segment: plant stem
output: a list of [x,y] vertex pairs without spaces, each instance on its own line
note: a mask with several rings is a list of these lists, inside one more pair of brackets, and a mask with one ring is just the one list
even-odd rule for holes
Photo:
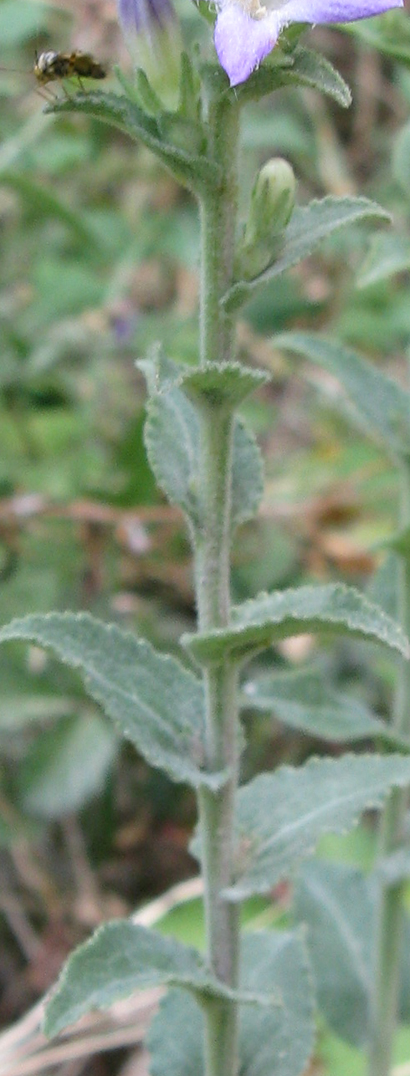
[[[374,984],[370,1018],[370,1040],[368,1058],[368,1076],[389,1076],[391,1070],[394,1039],[397,1022],[401,953],[404,913],[403,897],[404,881],[390,884],[382,879],[379,885],[375,930]],[[379,862],[383,860],[399,846],[403,837],[403,829],[408,803],[408,796],[405,790],[394,790],[389,797],[381,818],[379,845]],[[394,729],[405,736],[410,736],[410,663],[402,659],[399,671],[393,719]],[[401,561],[398,588],[400,621],[405,633],[410,635],[410,556],[405,556]],[[410,520],[410,465],[402,463],[402,488],[400,514],[402,527],[408,527]]]
[[239,106],[229,97],[224,96],[211,102],[208,115],[209,152],[219,166],[223,176],[219,189],[212,188],[204,192],[200,203],[202,248],[201,253],[200,325],[200,359],[202,365],[211,362],[223,363],[232,359],[233,321],[221,308],[220,300],[232,282],[238,191]]
[[[222,897],[221,892],[232,880],[234,844],[234,808],[238,779],[238,716],[237,667],[228,660],[205,669],[203,674],[206,699],[206,760],[209,770],[226,772],[226,780],[217,793],[202,788],[198,798],[201,837],[208,963],[214,974],[226,984],[235,987],[238,979],[239,944],[239,921],[237,908]],[[208,122],[210,152],[219,164],[223,177],[220,187],[203,193],[201,205],[202,250],[200,332],[202,365],[232,361],[234,340],[233,322],[222,310],[220,300],[232,281],[237,202],[237,155],[239,124],[238,107],[229,95],[224,94],[210,103]],[[206,630],[227,625],[230,613],[230,529],[233,418],[230,411],[216,403],[214,407],[203,404],[200,408],[201,448],[200,473],[201,523],[195,541],[195,574],[199,630]],[[214,999],[205,1005],[205,1076],[238,1076],[237,1049],[238,1005],[222,999]]]

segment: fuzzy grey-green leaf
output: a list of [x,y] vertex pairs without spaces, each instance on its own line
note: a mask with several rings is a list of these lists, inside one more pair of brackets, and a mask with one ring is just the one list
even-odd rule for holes
[[346,755],[339,759],[312,759],[302,767],[283,767],[273,774],[262,774],[239,791],[237,813],[238,843],[236,858],[236,882],[224,893],[229,900],[239,901],[255,894],[268,892],[277,882],[293,873],[298,863],[312,853],[321,835],[330,832],[342,834],[357,823],[361,813],[366,809],[381,807],[391,788],[410,787],[410,758],[397,755],[382,757],[375,755]]
[[46,1009],[45,1029],[47,1036],[54,1036],[61,1030],[77,1021],[82,1015],[95,1009],[106,1009],[115,1002],[127,997],[136,990],[167,984],[179,984],[197,993],[222,997],[234,997],[234,993],[213,977],[199,952],[184,945],[180,942],[134,923],[130,920],[117,920],[103,926],[85,943],[74,952],[65,965]]
[[410,124],[408,121],[400,130],[395,142],[393,149],[392,169],[394,178],[400,185],[407,198],[409,197],[409,180],[410,158]]
[[274,342],[276,346],[302,356],[323,367],[338,378],[353,404],[358,422],[362,425],[395,456],[408,453],[410,448],[410,396],[406,390],[388,377],[374,365],[348,348],[314,333],[285,333],[275,338]]
[[[219,401],[228,400],[230,392],[240,399],[265,380],[265,376],[254,378],[252,372],[239,375],[235,366],[230,366],[225,377],[217,376],[214,368],[189,374],[181,374],[176,365],[168,363],[159,369],[160,391],[152,393],[147,409],[148,414],[145,435],[148,457],[158,483],[164,490],[171,502],[180,506],[194,531],[201,521],[201,498],[199,470],[200,436],[199,418],[195,407],[184,391],[184,387],[193,394],[219,393]],[[231,508],[231,527],[233,531],[241,523],[255,515],[261,499],[263,487],[263,472],[260,452],[253,436],[237,418],[234,425]],[[152,388],[155,382],[152,370],[144,365]]]
[[242,1076],[298,1076],[305,1071],[313,1050],[315,1030],[314,1019],[315,1000],[314,989],[306,947],[302,935],[296,931],[264,931],[245,933],[242,945],[242,986],[251,991],[260,990],[280,992],[282,1007],[275,1010],[263,1010],[254,1006],[241,1007],[240,1032],[240,1059]]
[[[47,110],[56,113],[77,112],[93,116],[103,122],[118,128],[137,141],[142,143],[153,152],[182,184],[195,191],[202,188],[202,184],[218,183],[221,179],[219,166],[204,155],[192,154],[162,138],[160,126],[155,119],[144,112],[132,101],[122,94],[94,92],[92,93],[79,93],[65,100],[57,101]],[[201,131],[198,126],[198,138]]]
[[[242,940],[241,989],[266,991],[267,997],[273,991],[281,995],[281,1005],[276,1007],[240,1006],[240,1033],[239,1048],[241,1076],[299,1076],[305,1069],[313,1048],[314,1036],[314,1008],[313,987],[305,945],[298,931],[262,931],[244,935]],[[172,990],[161,1004],[158,1015],[154,1019],[148,1037],[152,1076],[162,1076],[165,1070],[168,1076],[204,1076],[202,1043],[203,1029],[200,1010],[191,997],[179,990]]]
[[346,108],[350,106],[352,97],[349,87],[338,72],[322,54],[298,45],[292,54],[293,64],[289,70],[285,70],[283,74],[284,81],[298,85],[304,85],[315,89],[331,98],[340,106]]
[[151,764],[163,769],[176,781],[185,781],[193,785],[204,783],[214,787],[220,783],[221,775],[207,774],[201,767],[204,761],[203,746],[203,721],[204,709],[203,690],[199,681],[175,659],[157,653],[150,644],[122,631],[116,625],[108,625],[86,614],[54,613],[16,620],[0,629],[0,641],[24,639],[52,649],[61,660],[82,671],[88,692],[103,708],[125,738],[129,739]]
[[233,609],[231,622],[227,628],[183,637],[182,642],[199,662],[206,664],[222,659],[226,654],[235,655],[238,661],[251,657],[258,650],[269,647],[279,640],[307,632],[320,632],[324,634],[344,634],[380,642],[398,651],[408,659],[410,655],[410,644],[397,624],[375,605],[370,602],[358,591],[340,584],[330,584],[316,587],[308,586],[261,595]]
[[365,198],[341,198],[329,196],[321,200],[314,200],[308,206],[296,208],[284,235],[284,242],[279,257],[267,270],[250,282],[239,281],[224,296],[223,303],[227,311],[233,311],[252,298],[255,292],[277,276],[288,270],[306,257],[326,238],[341,228],[365,219],[385,221],[390,219],[388,213],[375,203]]
[[44,730],[27,749],[19,768],[18,779],[21,804],[29,814],[49,819],[59,818],[82,807],[101,789],[107,773],[118,751],[118,740],[111,724],[95,713],[89,712],[75,717],[61,720],[50,728]]
[[[295,919],[307,927],[306,939],[317,990],[318,1005],[328,1024],[336,1034],[356,1047],[363,1047],[368,1039],[368,1020],[373,978],[372,952],[375,906],[377,895],[377,880],[347,865],[313,860],[303,866],[295,885],[294,908]],[[408,1024],[410,1008],[410,921],[406,914],[402,942],[399,1006],[401,1020]]]
[[388,233],[381,233],[372,236],[366,256],[360,267],[357,277],[357,287],[366,288],[387,279],[400,272],[410,269],[410,241],[408,237],[402,234]]
[[410,743],[395,734],[394,729],[373,715],[367,706],[350,694],[332,689],[318,670],[303,670],[281,673],[268,673],[246,682],[242,689],[243,705],[271,714],[284,724],[308,734],[333,742],[350,742],[377,737],[383,741],[410,749]]
[[147,417],[144,434],[149,461],[159,486],[163,489],[171,503],[178,505],[194,528],[199,524],[198,466],[199,422],[193,406],[179,387],[171,387],[168,392],[152,396],[147,405]]
[[235,363],[226,363],[221,366],[215,363],[196,369],[184,374],[179,383],[188,395],[199,401],[203,400],[208,406],[223,407],[233,411],[252,392],[269,380],[269,373],[261,371]]
[[352,1044],[360,1047],[366,1043],[368,1011],[371,983],[371,939],[374,903],[371,899],[368,881],[361,872],[345,865],[314,861],[304,865],[296,883],[294,901],[295,920],[307,925],[307,940],[316,982],[319,1008],[334,1031]]

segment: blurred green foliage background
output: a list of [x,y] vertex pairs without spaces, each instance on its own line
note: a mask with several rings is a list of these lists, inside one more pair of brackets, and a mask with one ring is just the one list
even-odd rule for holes
[[[196,360],[198,228],[196,206],[146,151],[105,126],[77,117],[47,115],[32,72],[36,50],[89,50],[110,68],[109,81],[116,88],[113,65],[128,63],[116,24],[115,0],[72,0],[70,7],[31,0],[0,0],[0,621],[35,611],[82,608],[136,630],[164,649],[175,649],[182,630],[192,629],[195,615],[188,543],[181,519],[157,490],[147,463],[143,440],[144,384],[134,363],[160,338],[170,358],[190,363]],[[271,343],[272,334],[289,327],[322,328],[366,353],[396,378],[407,378],[405,356],[409,343],[410,177],[410,28],[405,13],[395,12],[344,30],[315,30],[314,44],[333,61],[353,89],[353,107],[346,113],[309,91],[286,90],[244,113],[242,199],[245,208],[256,169],[272,155],[286,155],[298,176],[298,203],[326,194],[360,193],[376,199],[393,214],[393,242],[385,229],[374,239],[368,226],[349,228],[247,306],[238,329],[241,357],[271,371],[273,381],[245,406],[244,416],[258,437],[266,459],[267,486],[259,520],[241,529],[234,546],[233,595],[239,601],[263,588],[337,578],[367,588],[386,605],[391,571],[384,567],[383,543],[396,523],[396,477],[384,455],[340,413],[340,388],[328,374],[279,353]],[[187,850],[194,813],[192,798],[117,744],[100,713],[88,701],[77,677],[37,649],[16,647],[0,653],[0,867],[1,1021],[7,1026],[52,982],[61,956],[101,918],[125,912],[196,870]],[[313,660],[336,685],[355,692],[384,715],[388,710],[394,673],[390,660],[366,647],[338,644],[325,652],[310,638],[285,643],[272,658],[279,669]],[[250,719],[243,768],[247,777],[262,764],[299,760],[325,746],[284,728],[273,716]],[[372,826],[363,826],[349,842],[327,842],[322,853],[366,866],[373,843]],[[328,1035],[323,1037],[322,1062],[333,1075],[356,1072],[356,1058]],[[194,943],[200,930],[197,903],[172,928]],[[77,1070],[97,1074],[119,1071],[117,1054]],[[181,14],[193,39],[202,31],[198,12],[185,4]],[[256,914],[285,914],[286,889]]]

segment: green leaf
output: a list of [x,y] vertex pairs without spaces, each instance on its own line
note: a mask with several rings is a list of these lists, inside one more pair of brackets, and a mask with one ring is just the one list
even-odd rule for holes
[[233,532],[239,525],[256,516],[263,494],[264,482],[262,457],[256,441],[252,433],[240,420],[236,420],[234,428],[233,447],[233,463],[231,501],[231,527]]
[[200,1009],[191,996],[179,989],[171,989],[160,1003],[159,1011],[154,1017],[147,1034],[146,1043],[150,1057],[150,1076],[186,1076],[205,1076],[203,1052],[203,1038],[204,1032],[203,1019]]
[[[269,61],[256,69],[246,81],[234,88],[235,96],[241,106],[250,101],[257,101],[284,85],[284,72],[291,69],[293,63],[291,55],[284,52],[278,44],[269,57]],[[208,65],[210,75],[215,79],[214,65]],[[224,88],[227,90],[225,74],[220,68],[218,75],[222,74],[224,81]]]
[[104,251],[97,237],[87,225],[80,213],[73,210],[43,183],[35,183],[30,174],[22,172],[2,171],[1,176],[1,184],[8,187],[21,195],[25,205],[36,218],[37,223],[47,216],[58,221],[67,227],[73,238],[80,244],[84,252],[90,253],[94,252],[101,259]]
[[160,128],[160,120],[146,114],[132,101],[125,96],[112,93],[88,92],[77,94],[69,99],[57,102],[50,107],[48,111],[59,113],[76,112],[92,116],[121,130],[138,142],[142,142],[150,150],[166,165],[179,182],[194,191],[201,189],[203,184],[220,184],[220,168],[203,154],[197,156],[162,140]]
[[[314,1035],[312,983],[304,945],[298,932],[263,931],[243,936],[241,988],[279,993],[283,1003],[277,1008],[252,1006],[240,1006],[240,1039],[239,1048],[241,1076],[299,1076],[305,1069],[312,1051]],[[172,990],[162,1003],[158,1014],[154,1019],[148,1037],[152,1076],[198,1076],[203,1076],[204,1070],[202,1045],[203,1031],[201,1014],[197,1005],[179,990]]]
[[[30,683],[26,693],[11,694],[5,693],[2,699],[0,714],[0,735],[3,739],[6,733],[15,732],[26,725],[49,722],[55,722],[61,718],[65,718],[78,709],[78,699],[66,695],[29,694]],[[1,682],[5,683],[4,670],[0,669]]]
[[312,853],[321,835],[331,832],[342,834],[355,825],[361,813],[366,809],[380,808],[391,788],[410,786],[410,758],[397,755],[383,757],[368,755],[346,755],[339,759],[312,759],[301,768],[283,767],[272,775],[262,774],[240,790],[237,809],[239,842],[236,857],[236,882],[224,892],[228,900],[239,901],[258,893],[266,893],[283,878],[289,876],[300,861]]
[[[375,907],[377,889],[372,878],[349,866],[313,860],[304,866],[297,880],[294,899],[295,918],[307,927],[306,939],[315,979],[319,1007],[331,1029],[348,1043],[359,1047],[366,1044],[368,1031],[368,1013],[374,973],[372,956]],[[409,954],[410,950],[410,922],[406,915],[403,935],[400,998],[400,1018],[408,1023],[410,1000]]]
[[180,387],[172,385],[167,391],[153,395],[147,405],[147,420],[145,425],[144,436],[149,462],[159,486],[163,489],[171,503],[180,506],[194,530],[199,523],[198,479],[199,421],[194,407]]
[[[20,0],[17,5],[14,0],[2,0],[0,7],[0,38],[2,45],[2,49],[19,46],[28,41],[39,38],[40,34],[50,32],[50,20],[56,13],[56,7],[37,0]],[[65,12],[61,10],[58,14],[68,34],[69,31],[68,11]]]
[[[293,85],[309,86],[330,97],[341,107],[348,107],[351,102],[351,94],[349,88],[335,68],[320,54],[298,45],[287,52],[283,51],[286,46],[283,36],[268,61],[262,65],[247,81],[236,88],[235,93],[241,104],[249,100],[255,101],[271,93],[282,86]],[[304,27],[294,27],[287,30],[288,38],[294,28],[299,36]]]
[[24,639],[52,649],[61,660],[82,671],[88,693],[100,704],[125,738],[130,740],[151,765],[164,769],[174,781],[184,781],[195,786],[203,784],[216,788],[221,782],[221,775],[207,773],[200,768],[204,761],[203,738],[204,703],[202,684],[173,658],[158,654],[148,643],[122,631],[114,625],[107,625],[86,614],[53,613],[44,616],[36,615],[12,622],[0,630],[0,642],[15,639]]
[[109,725],[95,714],[89,713],[83,716],[60,721],[57,727],[45,730],[31,747],[21,764],[19,772],[20,800],[22,807],[28,812],[40,817],[59,818],[68,812],[77,810],[90,800],[101,788],[108,770],[117,752],[117,738]]
[[371,286],[396,274],[410,269],[410,240],[404,235],[399,235],[392,233],[385,234],[381,233],[371,237],[368,251],[357,276],[357,285],[361,288]]
[[233,412],[248,395],[262,385],[266,384],[270,377],[265,371],[260,371],[234,363],[227,363],[222,366],[217,364],[209,364],[205,367],[196,369],[183,375],[178,382],[188,395],[196,401],[212,408],[220,408]]
[[373,715],[367,706],[349,694],[334,689],[327,684],[322,674],[315,670],[299,670],[285,673],[270,673],[246,682],[242,688],[244,705],[260,711],[270,713],[278,720],[309,735],[333,742],[350,742],[377,737],[383,741],[410,749],[410,740],[407,742],[400,737],[384,722]]
[[369,599],[380,607],[390,617],[398,621],[400,614],[398,597],[402,585],[401,580],[402,576],[400,559],[396,554],[390,553],[377,569],[371,578],[367,590],[367,595]]
[[339,72],[321,54],[299,45],[292,53],[293,64],[292,68],[283,72],[283,79],[285,83],[307,86],[317,90],[332,99],[341,107],[346,108],[350,106],[352,99],[351,91]]
[[407,454],[410,447],[410,396],[400,385],[389,378],[372,364],[349,349],[313,333],[284,333],[275,338],[275,346],[297,353],[323,367],[339,379],[353,404],[359,420],[374,437],[383,442],[386,449],[395,457],[403,453]]
[[410,847],[407,845],[396,850],[389,855],[379,859],[376,867],[377,873],[388,885],[394,885],[410,878]]
[[129,920],[117,920],[102,926],[85,944],[79,947],[66,962],[56,987],[46,1008],[45,1034],[52,1037],[93,1009],[105,1009],[115,1002],[125,998],[137,990],[168,984],[178,984],[200,995],[231,999],[239,996],[212,976],[198,951],[187,947],[180,942],[138,925]]
[[410,559],[410,525],[394,532],[379,544],[379,548],[386,549],[391,551],[407,561]]
[[242,1076],[298,1076],[305,1071],[314,1046],[314,990],[304,943],[298,932],[284,931],[261,931],[246,934],[243,939],[242,964],[242,986],[250,991],[258,990],[279,993],[282,1003],[282,1007],[272,1010],[254,1006],[241,1007],[240,1040],[240,1069]]
[[406,65],[410,65],[410,30],[408,16],[406,10],[391,10],[379,16],[360,20],[356,22],[342,25],[338,28],[372,49],[376,49],[383,54],[391,57]]
[[216,629],[207,633],[182,636],[182,642],[197,661],[206,664],[222,660],[229,653],[239,660],[248,659],[257,651],[271,646],[281,639],[309,632],[319,632],[326,635],[338,633],[384,643],[408,658],[410,654],[410,644],[398,625],[376,606],[371,603],[358,591],[340,584],[330,584],[316,587],[308,586],[261,595],[233,609],[231,623],[226,629]]
[[409,186],[410,164],[410,121],[400,131],[395,141],[393,149],[392,169],[395,180],[399,183],[408,199],[410,195]]
[[[233,398],[238,402],[264,380],[264,376],[255,378],[252,371],[242,371],[239,377],[237,366],[230,366],[223,377],[218,376],[214,368],[185,374],[179,367],[160,356],[156,363],[146,362],[139,364],[146,375],[151,396],[147,409],[148,415],[145,430],[146,447],[151,467],[159,484],[171,502],[181,507],[193,529],[200,525],[201,511],[199,468],[200,438],[199,418],[195,407],[184,391],[209,400],[218,396],[224,403]],[[234,430],[232,488],[231,507],[231,525],[233,531],[241,523],[255,515],[263,492],[263,478],[260,452],[253,437],[240,420],[236,420]]]
[[367,1037],[368,1005],[372,980],[371,961],[371,939],[374,903],[371,899],[368,881],[360,871],[343,865],[312,861],[303,868],[295,886],[294,907],[296,920],[307,925],[307,942],[314,973],[319,1007],[331,1029],[353,1045],[363,1046]]
[[296,208],[284,235],[283,245],[279,257],[267,270],[250,282],[241,281],[233,285],[221,300],[227,312],[232,312],[254,297],[255,292],[273,279],[295,265],[306,257],[326,238],[342,227],[366,219],[371,219],[383,221],[390,220],[389,214],[375,203],[364,198],[336,197],[329,196],[321,200],[312,201],[308,206]]

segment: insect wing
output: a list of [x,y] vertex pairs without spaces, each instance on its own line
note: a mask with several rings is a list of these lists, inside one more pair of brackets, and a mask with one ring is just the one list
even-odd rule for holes
[[107,73],[105,68],[90,54],[78,52],[73,52],[70,57],[73,74],[80,78],[84,78],[101,79],[105,78]]

